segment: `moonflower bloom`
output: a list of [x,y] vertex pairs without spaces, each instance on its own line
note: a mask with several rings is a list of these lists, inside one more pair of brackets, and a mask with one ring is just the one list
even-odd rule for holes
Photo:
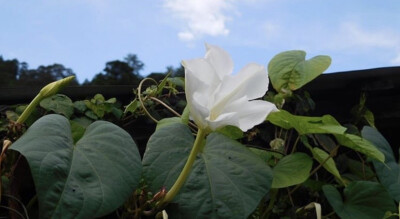
[[185,68],[185,88],[187,103],[190,110],[190,115],[199,128],[215,130],[226,125],[238,126],[242,131],[246,131],[258,124],[262,123],[270,112],[278,110],[273,103],[261,100],[253,100],[264,96],[267,90],[269,82],[268,75],[264,66],[253,63],[247,65],[235,75],[232,75],[233,67],[233,62],[229,54],[219,47],[206,44],[206,53],[204,58],[185,60],[182,63]]

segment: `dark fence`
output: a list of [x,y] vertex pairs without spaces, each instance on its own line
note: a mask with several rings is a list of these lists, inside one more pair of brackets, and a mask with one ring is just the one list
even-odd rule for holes
[[[381,68],[353,71],[325,74],[319,77],[303,88],[310,92],[312,98],[316,103],[316,109],[313,113],[316,115],[330,114],[343,123],[351,120],[352,118],[350,111],[352,107],[359,103],[360,98],[363,93],[366,95],[366,107],[370,109],[375,115],[376,126],[381,133],[386,137],[393,148],[399,148],[400,144],[400,67],[390,67],[386,68]],[[395,150],[395,155],[399,152]]]
[[[312,113],[317,116],[325,114],[330,114],[343,123],[352,120],[350,112],[351,108],[359,102],[360,96],[364,93],[367,99],[366,106],[374,113],[377,127],[388,140],[394,148],[399,148],[400,142],[400,67],[389,67],[387,68],[380,68],[363,70],[324,74],[305,86],[302,90],[307,90],[311,95],[312,99],[316,102],[316,110]],[[89,98],[93,97],[96,93],[101,93],[107,98],[115,97],[124,103],[127,103],[134,98],[133,91],[138,85],[122,86],[98,86],[76,87],[67,87],[62,92],[70,97],[74,100]],[[28,103],[39,91],[41,87],[12,87],[8,88],[0,88],[0,106],[10,105],[20,103]]]

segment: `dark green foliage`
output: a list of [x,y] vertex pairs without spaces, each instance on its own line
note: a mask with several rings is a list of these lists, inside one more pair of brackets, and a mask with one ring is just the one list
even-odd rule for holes
[[[272,173],[270,169],[263,161],[241,144],[221,134],[213,133],[208,136],[204,148],[195,161],[193,169],[179,194],[168,207],[167,212],[173,218],[245,218],[254,211],[255,207],[264,195],[268,193],[272,179]],[[144,175],[151,191],[156,192],[163,186],[170,188],[175,181],[186,161],[194,140],[188,127],[179,123],[173,123],[158,129],[150,139],[143,159]]]
[[21,153],[28,161],[35,184],[39,205],[39,218],[84,218],[99,217],[111,212],[120,206],[130,195],[139,184],[141,173],[140,155],[135,144],[129,134],[117,126],[103,121],[98,121],[90,125],[83,136],[75,143],[76,139],[72,139],[70,124],[66,118],[59,115],[49,115],[43,117],[34,123],[21,138],[12,145],[12,149]]

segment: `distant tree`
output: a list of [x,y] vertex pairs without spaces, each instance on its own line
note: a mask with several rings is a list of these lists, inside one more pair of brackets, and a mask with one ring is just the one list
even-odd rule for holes
[[144,65],[138,58],[136,55],[129,54],[122,62],[118,60],[107,62],[106,66],[102,72],[94,76],[93,80],[88,84],[95,85],[137,85],[142,78],[140,75],[140,71],[143,69]]
[[[44,66],[40,66],[36,69],[33,69],[29,70],[26,68],[20,72],[18,80],[18,84],[27,85],[38,85],[43,86],[54,81],[59,80],[66,77],[75,75],[75,73],[69,68],[67,68],[60,64],[54,64],[52,65]],[[70,85],[77,85],[79,84],[76,78],[71,83],[70,81]]]
[[1,55],[0,58],[0,78],[1,78],[0,82],[0,86],[11,86],[16,84],[17,82],[18,75],[20,70],[20,64],[18,60],[17,59],[9,60],[4,60]]
[[139,60],[137,56],[138,55],[132,54],[128,54],[124,59],[124,61],[133,69],[132,73],[138,76],[139,76],[141,69],[142,71],[144,67],[144,63]]

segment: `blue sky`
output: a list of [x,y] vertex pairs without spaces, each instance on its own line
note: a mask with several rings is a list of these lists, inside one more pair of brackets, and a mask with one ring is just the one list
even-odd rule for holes
[[204,42],[222,47],[231,54],[237,71],[247,63],[254,62],[267,66],[269,60],[276,54],[283,51],[297,49],[306,50],[308,59],[316,55],[328,55],[332,57],[332,65],[326,72],[334,72],[400,65],[400,0],[375,1],[355,0],[206,0],[114,0],[56,0],[16,1],[0,0],[0,55],[7,59],[15,58],[28,63],[30,68],[58,63],[74,70],[79,80],[90,79],[97,73],[102,71],[106,62],[118,59],[122,60],[128,53],[135,54],[146,64],[142,74],[165,71],[167,66],[178,67],[181,60],[202,57],[205,51]]

